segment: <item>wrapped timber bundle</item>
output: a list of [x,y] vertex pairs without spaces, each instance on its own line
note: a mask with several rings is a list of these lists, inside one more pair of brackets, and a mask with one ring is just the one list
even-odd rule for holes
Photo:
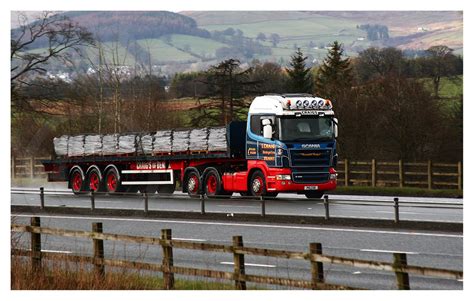
[[164,131],[158,131],[154,134],[153,151],[154,154],[159,153],[170,153],[172,149],[172,131],[168,130]]
[[189,138],[190,130],[175,130],[174,132],[173,130],[172,149],[171,147],[172,152],[183,152],[188,151],[189,147]]
[[63,135],[58,138],[54,138],[53,141],[55,153],[58,156],[67,156],[68,154],[68,142],[69,136],[67,135]]
[[84,155],[88,156],[95,155],[101,155],[102,153],[102,135],[87,135],[85,136],[84,149]]
[[108,134],[103,136],[102,143],[102,155],[113,155],[117,154],[118,146],[118,139],[119,135],[117,134]]
[[211,151],[227,151],[227,128],[225,127],[215,127],[209,129],[208,146],[208,150]]
[[128,134],[124,135],[120,135],[118,141],[118,147],[117,154],[128,154],[135,153],[137,149],[136,147],[137,145],[137,135],[135,134]]
[[83,156],[84,154],[84,135],[78,135],[74,136],[70,136],[68,140],[68,157],[72,157]]
[[207,141],[208,135],[208,130],[207,128],[203,128],[201,129],[195,129],[191,130],[190,134],[189,143],[189,150],[192,151],[207,151],[208,145]]
[[151,134],[143,134],[139,136],[138,143],[138,152],[147,155],[151,155],[153,152],[153,142],[154,136]]

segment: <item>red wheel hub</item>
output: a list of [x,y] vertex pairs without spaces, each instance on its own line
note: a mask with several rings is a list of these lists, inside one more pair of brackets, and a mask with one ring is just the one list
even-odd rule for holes
[[115,174],[114,173],[110,173],[107,177],[107,187],[109,192],[115,192],[117,188],[117,178]]
[[192,194],[193,194],[197,193],[199,185],[199,178],[195,175],[194,174],[190,176],[188,180],[188,192]]
[[264,184],[263,179],[260,177],[255,177],[252,183],[252,188],[253,192],[257,195],[259,195],[263,192]]
[[74,172],[72,179],[72,189],[77,192],[81,190],[83,181],[82,182],[82,177],[80,173],[78,172]]
[[207,193],[211,194],[215,194],[217,190],[217,179],[215,175],[213,174],[212,174],[208,177],[206,185],[207,189]]
[[99,190],[99,184],[100,182],[98,174],[95,172],[94,172],[90,175],[89,184],[90,190],[95,192]]

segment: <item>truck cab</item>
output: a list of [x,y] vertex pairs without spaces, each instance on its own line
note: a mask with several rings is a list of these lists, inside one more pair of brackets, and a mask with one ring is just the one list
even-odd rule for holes
[[337,164],[336,141],[338,133],[338,128],[331,101],[307,94],[286,94],[282,95],[268,95],[256,97],[249,108],[246,136],[246,154],[248,174],[248,192],[253,195],[263,194],[275,197],[279,192],[290,192],[304,194],[309,198],[320,198],[326,191],[335,189],[337,178],[336,168]]

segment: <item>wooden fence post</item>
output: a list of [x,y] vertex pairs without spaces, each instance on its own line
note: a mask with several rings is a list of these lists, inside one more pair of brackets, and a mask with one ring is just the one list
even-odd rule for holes
[[[311,270],[312,284],[312,288],[313,290],[317,289],[317,287],[318,283],[323,283],[324,281],[324,277],[323,264],[322,262],[314,261],[310,256]],[[322,247],[321,243],[310,243],[309,247],[310,251],[310,255],[314,254],[318,254],[321,255],[322,253]]]
[[34,176],[34,158],[33,155],[30,159],[30,178],[32,178],[33,180]]
[[163,253],[163,257],[162,261],[163,271],[164,289],[169,290],[174,289],[174,273],[171,271],[173,266],[173,259],[172,238],[172,234],[171,229],[162,229],[161,234]]
[[403,187],[404,183],[404,175],[403,160],[400,159],[399,162],[399,187]]
[[[234,258],[234,274],[236,278],[241,278],[239,277],[245,275],[245,265],[244,254],[239,254],[235,253],[235,248],[239,248],[243,247],[243,240],[242,236],[233,236]],[[246,282],[244,281],[239,280],[235,280],[235,288],[238,290],[246,290]]]
[[[31,264],[33,272],[35,272],[41,269],[41,260],[42,256],[41,251],[41,234],[39,233],[31,233],[31,252],[32,250],[31,257]],[[31,217],[30,221],[30,225],[33,227],[39,227],[41,226],[40,219],[39,217]]]
[[[408,273],[404,272],[395,272],[396,276],[398,290],[409,290],[410,288],[409,281],[409,277]],[[395,253],[393,254],[394,260],[393,267],[396,268],[402,268],[407,266],[407,257],[405,253]]]
[[376,166],[376,160],[374,159],[372,159],[372,165],[371,163],[372,171],[372,177],[371,179],[372,187],[376,187],[377,180],[376,173],[377,175]]
[[350,185],[349,176],[349,163],[348,159],[345,159],[344,162],[344,184],[346,187]]
[[461,190],[462,190],[462,166],[461,162],[458,162],[458,166],[457,164],[458,170],[458,189]]
[[430,159],[427,164],[427,175],[428,189],[430,189],[431,191],[433,182],[432,179],[433,173],[432,166],[432,162]]
[[[97,278],[102,282],[105,278],[105,267],[103,263],[104,255],[104,241],[101,239],[93,239],[93,243],[94,261],[95,261],[94,268],[95,274]],[[92,223],[92,231],[98,233],[103,233],[103,224],[101,223]]]

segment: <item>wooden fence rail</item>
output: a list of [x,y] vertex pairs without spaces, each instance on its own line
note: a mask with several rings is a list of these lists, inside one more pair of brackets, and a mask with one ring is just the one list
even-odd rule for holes
[[[41,227],[39,217],[32,217],[30,225],[11,224],[11,232],[26,232],[31,234],[31,241],[30,250],[12,249],[12,256],[27,256],[31,258],[31,266],[38,272],[41,268],[41,259],[46,259],[88,263],[93,265],[98,279],[104,279],[106,270],[105,266],[121,267],[133,269],[158,271],[163,273],[164,283],[164,289],[174,289],[174,275],[179,274],[229,280],[234,281],[236,289],[243,290],[247,288],[247,282],[251,282],[294,287],[312,289],[354,289],[349,287],[326,283],[324,279],[323,264],[326,263],[391,272],[395,272],[398,289],[410,289],[408,274],[413,274],[443,278],[462,279],[464,272],[442,269],[408,265],[405,253],[394,253],[394,262],[381,262],[326,255],[323,255],[321,243],[309,243],[309,252],[300,252],[260,248],[245,247],[241,236],[234,236],[232,245],[192,242],[172,239],[171,229],[163,229],[160,238],[103,233],[102,223],[92,223],[92,232]],[[311,280],[295,279],[247,274],[245,270],[245,255],[249,255],[303,260],[307,261],[311,272]],[[234,260],[234,272],[229,272],[174,266],[173,249],[185,249],[216,252],[232,253]],[[160,245],[163,250],[163,256],[161,264],[144,263],[134,261],[106,259],[104,255],[104,241],[117,241],[141,244]],[[93,243],[93,256],[81,256],[70,254],[58,254],[41,251],[41,235],[50,235],[91,239]]]
[[24,178],[45,177],[47,175],[42,164],[41,165],[41,160],[52,159],[49,157],[11,157],[11,175],[12,179],[15,178]]
[[401,160],[397,162],[380,162],[374,159],[370,161],[351,161],[347,159],[339,161],[337,171],[339,175],[338,182],[344,186],[357,186],[361,185],[375,187],[421,187],[431,189],[448,188],[462,190],[462,162],[454,164],[426,162],[405,162]]

